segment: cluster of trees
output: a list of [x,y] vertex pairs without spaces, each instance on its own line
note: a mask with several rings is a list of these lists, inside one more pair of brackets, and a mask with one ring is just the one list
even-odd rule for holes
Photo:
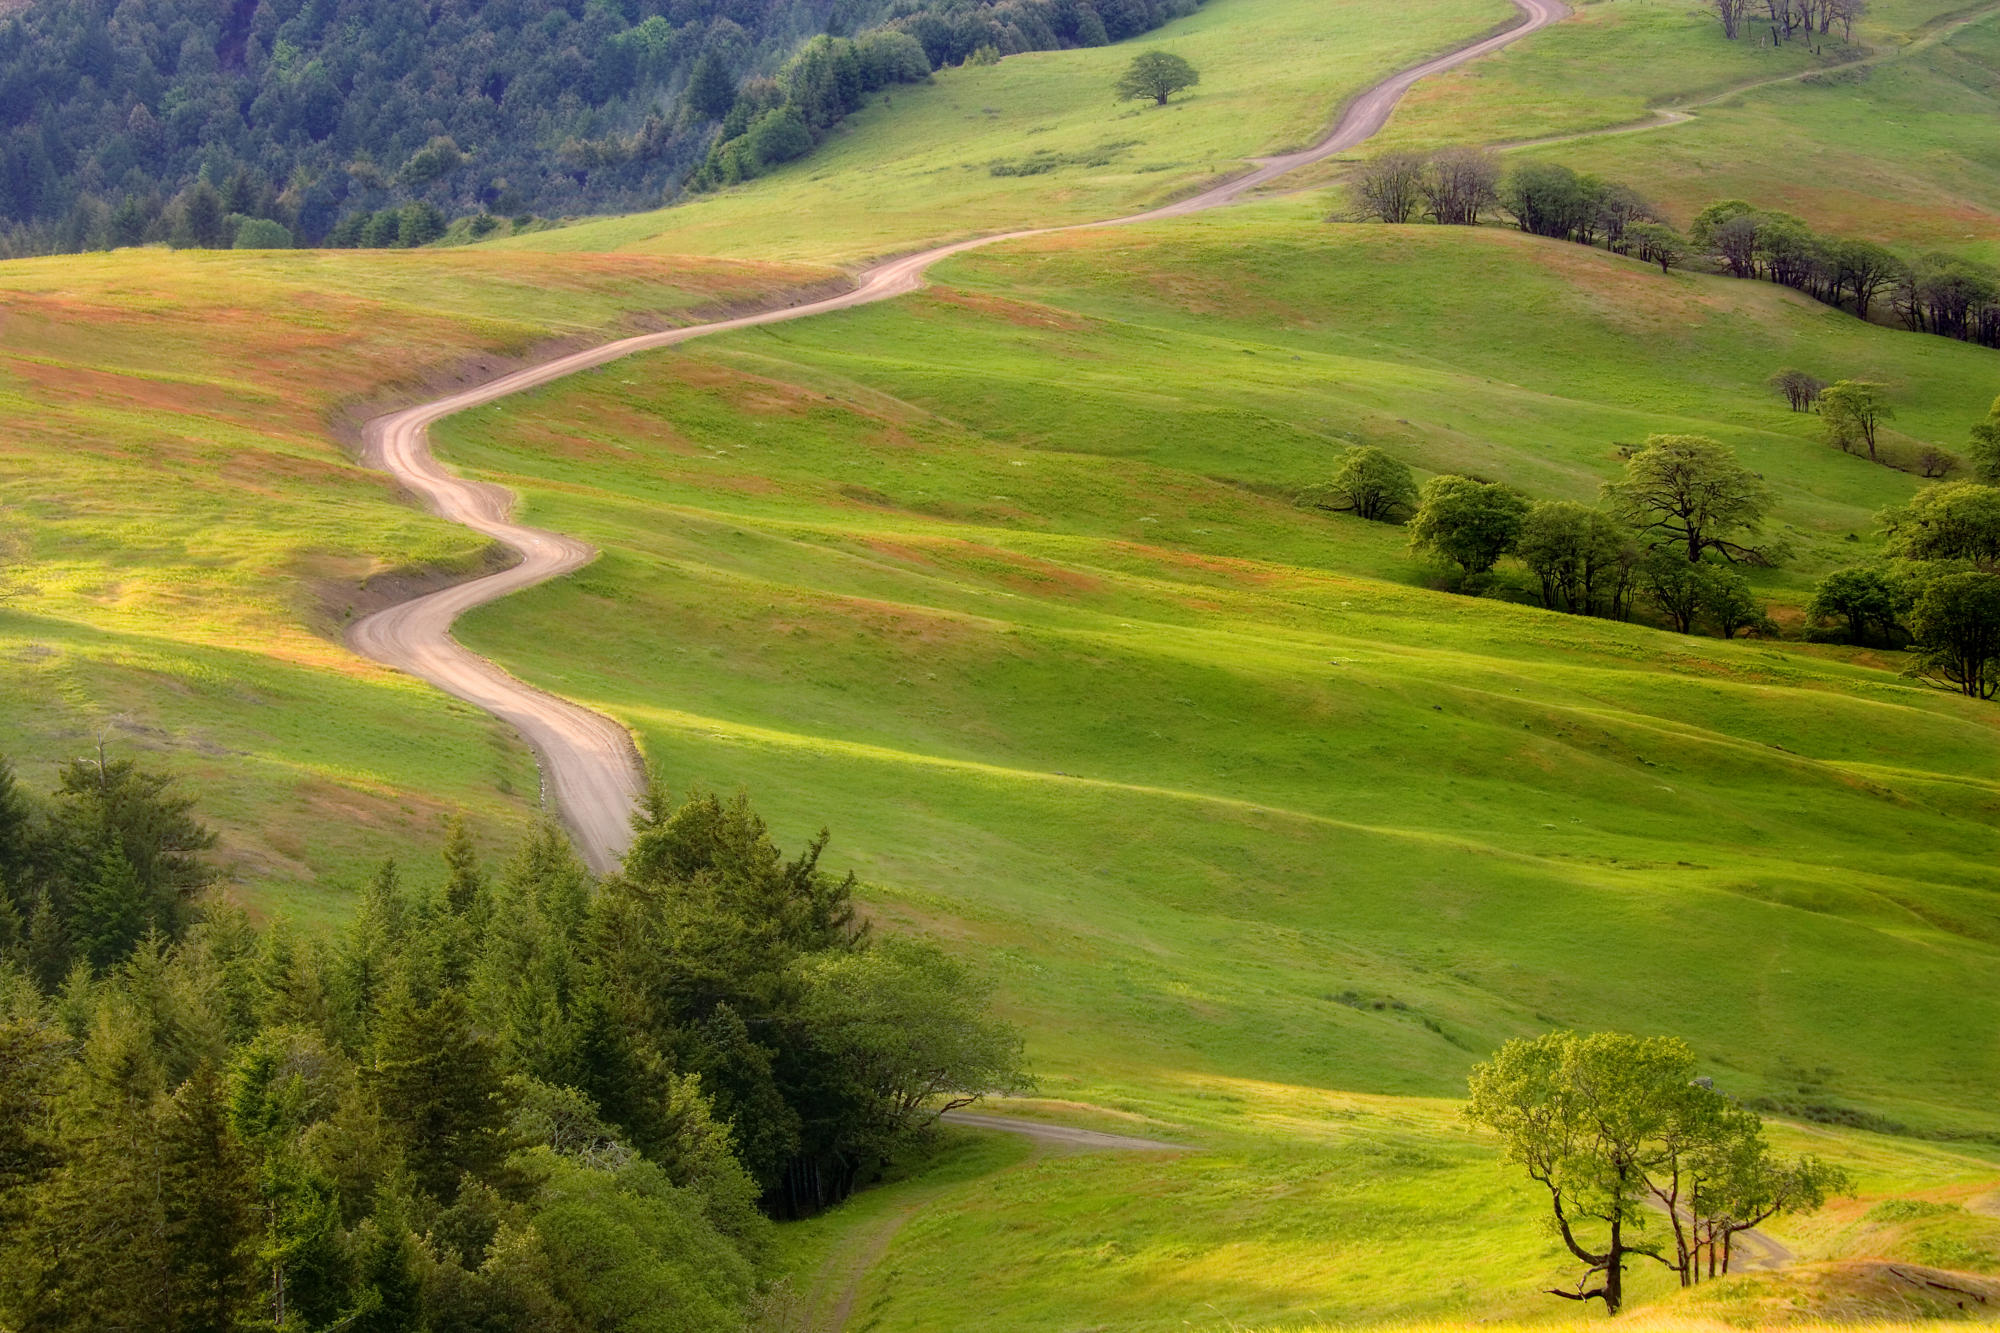
[[[1867,11],[1867,0],[1764,0],[1764,12],[1769,22],[1768,33],[1772,45],[1779,45],[1795,36],[1806,39],[1829,34],[1835,22],[1841,25],[1843,40],[1851,40],[1853,23]],[[1756,17],[1755,0],[1710,0],[1727,38],[1736,41],[1746,30],[1746,25]]]
[[1502,171],[1498,155],[1480,148],[1451,148],[1428,154],[1406,151],[1391,151],[1378,154],[1358,166],[1349,185],[1357,215],[1393,224],[1409,223],[1423,217],[1444,225],[1477,225],[1483,213],[1499,202]]
[[0,764],[0,1322],[10,1328],[481,1330],[739,1329],[774,1215],[808,1214],[838,1199],[953,1101],[1020,1084],[1018,1039],[986,1016],[984,988],[933,947],[871,936],[855,918],[850,886],[818,868],[824,836],[788,860],[744,801],[649,799],[623,871],[595,885],[557,830],[541,830],[496,875],[484,868],[461,827],[448,834],[441,882],[411,889],[390,864],[372,880],[353,924],[335,939],[305,939],[204,899],[211,837],[164,780],[103,756],[64,767],[52,798],[29,800]]
[[1554,1231],[1583,1270],[1573,1287],[1548,1293],[1578,1302],[1599,1301],[1614,1315],[1624,1303],[1624,1273],[1635,1260],[1648,1259],[1675,1273],[1684,1288],[1729,1272],[1735,1238],[1780,1215],[1812,1211],[1853,1187],[1846,1171],[1808,1155],[1788,1160],[1771,1149],[1758,1116],[1698,1076],[1693,1050],[1680,1039],[1560,1032],[1510,1042],[1471,1073],[1466,1117],[1499,1133],[1508,1159],[1547,1192]]
[[1758,209],[1743,200],[1723,200],[1705,207],[1689,227],[1688,245],[1711,259],[1718,271],[1743,279],[1761,279],[1785,285],[1864,319],[1879,316],[1883,303],[1904,328],[2000,347],[2000,270],[1957,256],[1933,253],[1908,261],[1875,242],[1820,235],[1793,214]]
[[1719,200],[1700,211],[1684,236],[1665,223],[1647,201],[1630,187],[1550,162],[1522,162],[1502,178],[1496,157],[1479,150],[1450,150],[1432,157],[1402,152],[1383,153],[1357,168],[1350,187],[1359,215],[1397,224],[1427,217],[1435,221],[1476,223],[1484,210],[1498,207],[1524,231],[1630,255],[1670,271],[1700,256],[1731,277],[1773,281],[1865,319],[1879,316],[1884,305],[1904,327],[2000,348],[2000,269],[1954,255],[1930,254],[1908,261],[1876,242],[1819,235],[1795,215],[1756,208],[1743,200]]
[[[921,43],[907,32],[881,29],[851,39],[820,36],[810,40],[783,68],[776,79],[754,79],[729,92],[720,130],[705,159],[688,180],[690,189],[705,190],[742,181],[808,153],[822,135],[862,105],[866,96],[893,84],[926,81],[933,69]],[[721,103],[720,84],[707,79],[690,86],[690,99],[703,98],[698,110],[713,111]]]
[[[222,217],[265,220],[254,239],[320,246],[346,218],[381,213],[424,201],[447,215],[547,215],[656,206],[708,160],[715,138],[741,138],[771,107],[770,75],[812,135],[853,107],[855,73],[825,40],[850,38],[860,77],[878,87],[972,55],[1103,44],[1141,33],[1194,8],[1195,0],[869,0],[796,4],[767,0],[492,0],[478,5],[414,6],[391,0],[277,0],[221,6],[201,0],[29,0],[0,14],[0,254],[67,251],[162,241],[209,246],[234,244],[243,228],[210,224],[198,183],[228,198]],[[763,133],[758,149],[783,152],[792,124]],[[744,123],[725,127],[743,88],[749,96]]]
[[1681,634],[1705,624],[1724,637],[1768,627],[1768,620],[1736,563],[1771,564],[1784,555],[1780,546],[1755,541],[1770,504],[1769,489],[1724,446],[1703,436],[1656,435],[1628,458],[1622,478],[1604,485],[1602,508],[1561,500],[1534,500],[1501,483],[1450,474],[1438,475],[1419,489],[1406,465],[1374,446],[1349,449],[1328,481],[1301,492],[1301,503],[1383,522],[1407,522],[1413,550],[1452,566],[1461,589],[1483,589],[1502,557],[1512,555],[1533,576],[1543,606],[1572,613],[1628,620],[1640,598]]
[[1886,536],[1883,563],[1834,571],[1819,582],[1806,612],[1822,629],[1816,638],[1913,649],[1907,674],[1976,699],[2000,696],[2000,401],[1974,430],[1972,452],[1975,479],[1927,487],[1905,505],[1886,509],[1879,517]]
[[1632,189],[1555,164],[1527,162],[1504,174],[1498,155],[1485,149],[1453,148],[1428,155],[1397,150],[1378,154],[1357,168],[1349,185],[1358,217],[1405,224],[1423,218],[1446,225],[1476,225],[1495,208],[1509,216],[1523,231],[1587,245],[1602,244],[1612,251],[1659,263],[1665,272],[1686,262],[1688,244],[1671,228],[1660,223],[1650,206]]

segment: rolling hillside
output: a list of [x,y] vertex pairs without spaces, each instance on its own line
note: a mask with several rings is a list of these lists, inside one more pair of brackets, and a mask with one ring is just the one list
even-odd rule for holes
[[[932,937],[994,978],[1041,1086],[1001,1111],[1185,1145],[1183,1152],[1088,1152],[965,1129],[833,1213],[777,1231],[762,1329],[1314,1328],[1430,1321],[1546,1323],[1571,1312],[1543,1294],[1568,1262],[1492,1144],[1459,1114],[1467,1070],[1507,1038],[1564,1027],[1685,1036],[1722,1089],[1775,1111],[1781,1142],[1851,1167],[1857,1196],[1772,1228],[1798,1263],[1681,1296],[1658,1271],[1636,1278],[1642,1320],[1903,1317],[1942,1312],[1881,1290],[1878,1261],[1998,1274],[2000,1023],[2000,711],[1902,678],[1902,655],[1798,640],[1812,580],[1880,551],[1875,515],[1926,483],[1832,449],[1766,385],[1780,365],[1887,384],[1896,446],[1959,449],[2000,388],[1993,351],[1869,325],[1775,286],[1677,272],[1508,230],[1330,223],[1337,169],[1298,194],[1170,223],[1046,234],[950,259],[915,296],[638,356],[439,424],[436,452],[468,475],[514,489],[523,520],[598,544],[595,565],[469,615],[456,635],[520,677],[623,721],[669,786],[749,791],[788,849],[825,826],[872,919]],[[1213,0],[1157,37],[1203,70],[1195,96],[1139,113],[1106,97],[1131,46],[1027,54],[946,71],[851,116],[813,157],[696,203],[445,251],[219,255],[149,251],[0,265],[0,518],[18,551],[0,613],[0,753],[29,756],[28,782],[101,736],[202,784],[239,901],[314,926],[348,917],[364,870],[388,853],[429,863],[444,818],[464,811],[488,848],[536,816],[533,758],[489,719],[347,653],[338,634],[354,613],[490,562],[476,538],[417,512],[342,451],[356,415],[566,344],[824,290],[860,260],[1001,227],[1076,222],[1176,198],[1255,155],[1307,142],[1367,82],[1505,20],[1500,1]],[[1702,12],[1663,0],[1601,0],[1513,51],[1421,89],[1381,142],[1424,146],[1573,135],[1881,52],[1878,64],[1761,87],[1665,129],[1521,149],[1634,182],[1683,219],[1715,193],[1741,193],[1896,243],[1988,248],[1996,234],[1985,141],[1994,23],[1919,0],[1880,4],[1846,49],[1713,47]],[[1424,474],[1471,471],[1545,498],[1592,499],[1631,445],[1668,430],[1722,439],[1768,482],[1791,561],[1752,578],[1789,638],[1724,641],[1542,611],[1509,569],[1497,597],[1455,596],[1396,529],[1295,504],[1350,445],[1375,444]]]

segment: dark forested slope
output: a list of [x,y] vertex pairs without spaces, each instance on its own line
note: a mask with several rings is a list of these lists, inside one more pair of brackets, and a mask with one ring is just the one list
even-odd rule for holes
[[[73,249],[172,238],[194,244],[229,244],[245,218],[265,217],[301,243],[321,243],[343,218],[414,205],[445,215],[479,211],[561,213],[657,205],[705,157],[746,85],[753,98],[736,119],[769,113],[793,93],[786,65],[812,37],[891,30],[872,42],[876,81],[918,77],[988,47],[995,53],[1099,43],[1139,33],[1192,6],[1185,0],[387,0],[29,0],[0,19],[0,225],[12,229],[8,249]],[[816,137],[868,91],[851,77],[837,87],[818,71],[817,103],[788,118]],[[254,234],[282,243],[267,226]]]

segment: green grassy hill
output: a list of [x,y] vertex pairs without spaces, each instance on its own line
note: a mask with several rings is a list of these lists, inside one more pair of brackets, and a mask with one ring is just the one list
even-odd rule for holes
[[447,813],[465,810],[489,836],[532,819],[538,780],[526,748],[490,719],[409,680],[358,661],[334,641],[348,614],[485,561],[484,541],[405,504],[382,476],[358,466],[333,436],[357,406],[492,369],[534,347],[660,321],[826,279],[824,271],[745,264],[596,257],[291,252],[260,255],[125,251],[0,265],[0,578],[16,594],[0,606],[0,753],[16,758],[29,785],[43,786],[57,760],[86,751],[99,739],[145,750],[200,785],[237,890],[258,906],[313,920],[344,913],[363,865],[430,845]]
[[[2000,714],[1905,682],[1867,653],[1694,639],[1427,590],[1396,529],[1297,510],[1287,499],[1352,439],[1379,443],[1425,469],[1472,467],[1547,495],[1587,496],[1619,467],[1614,445],[1661,429],[1707,431],[1733,442],[1773,483],[1800,565],[1765,580],[1782,605],[1808,573],[1870,550],[1870,515],[1918,483],[1827,449],[1762,383],[1775,358],[1859,369],[1898,384],[1910,438],[1950,442],[1994,390],[1990,353],[1866,326],[1767,286],[1656,272],[1602,253],[1504,233],[1329,226],[1291,204],[1149,228],[1021,242],[951,262],[932,290],[901,302],[637,359],[439,428],[444,455],[522,492],[529,516],[605,546],[587,574],[474,614],[462,637],[522,675],[628,720],[671,782],[748,787],[794,840],[827,821],[879,914],[933,932],[995,968],[1050,1096],[1191,1136],[1205,1151],[1179,1160],[982,1158],[988,1170],[913,1221],[873,1283],[882,1326],[1038,1327],[1071,1308],[1124,1328],[1174,1324],[1202,1291],[1225,1317],[1452,1317],[1494,1307],[1529,1313],[1550,1255],[1490,1159],[1437,1102],[1496,1041],[1558,1024],[1682,1033],[1732,1089],[1952,1134],[1993,1131],[1990,975],[2000,953],[1991,827],[2000,807]],[[1945,1151],[1843,1140],[1829,1152],[1881,1152],[1876,1190],[1991,1172]],[[1463,1280],[1412,1292],[1398,1279],[1442,1229]],[[997,1247],[1012,1282],[960,1292],[946,1257]]]
[[[1208,0],[1199,12],[1125,45],[1013,56],[994,65],[941,69],[930,85],[899,87],[844,122],[811,156],[754,183],[657,212],[599,220],[490,243],[499,249],[719,255],[843,263],[921,247],[925,243],[1029,225],[1091,221],[1148,208],[1243,167],[1245,157],[1302,147],[1321,137],[1340,102],[1387,74],[1470,39],[1516,13],[1504,0],[1440,0],[1417,7],[1362,0],[1331,6],[1309,0]],[[1198,67],[1202,83],[1164,108],[1115,102],[1111,87],[1136,47],[1174,50]]]
[[[2000,105],[2000,7],[1929,0],[1873,5],[1849,43],[1834,33],[1772,47],[1767,24],[1753,18],[1743,39],[1726,41],[1711,8],[1672,0],[1594,0],[1565,22],[1493,57],[1416,87],[1374,148],[1562,140],[1522,152],[1630,183],[1681,224],[1715,198],[1740,197],[1798,214],[1821,228],[1901,246],[1960,249],[1991,258],[2000,240],[2000,163],[1991,152],[1991,127]],[[1631,133],[1592,134],[1646,123],[1662,110],[1691,113],[1693,120]]]

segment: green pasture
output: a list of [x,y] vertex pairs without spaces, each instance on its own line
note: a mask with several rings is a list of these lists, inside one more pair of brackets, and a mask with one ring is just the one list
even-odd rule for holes
[[360,404],[491,371],[535,346],[761,296],[826,276],[822,272],[696,260],[669,266],[646,258],[306,252],[249,255],[128,251],[0,265],[0,564],[0,753],[14,757],[31,789],[48,786],[56,763],[105,741],[117,752],[140,752],[200,786],[203,812],[220,826],[232,889],[256,906],[312,922],[345,913],[349,889],[375,860],[432,846],[447,815],[465,810],[489,838],[520,829],[536,809],[538,785],[531,756],[503,727],[423,686],[359,662],[337,645],[338,628],[380,579],[469,571],[486,557],[482,538],[424,516],[351,458],[332,433]]
[[[1462,143],[1513,144],[1555,138],[1520,155],[1561,162],[1631,184],[1681,225],[1714,199],[1738,197],[1799,214],[1820,228],[1909,248],[1951,248],[1990,256],[2000,233],[2000,165],[1991,151],[1990,128],[2000,110],[2000,7],[1943,0],[1872,6],[1849,43],[1836,32],[1774,47],[1754,14],[1743,39],[1727,41],[1710,6],[1679,0],[1593,0],[1565,21],[1491,57],[1416,86],[1370,150]],[[1629,132],[1593,133],[1645,124],[1659,111],[1684,109],[1693,120]]]
[[[1479,36],[1515,12],[1504,0],[1434,0],[1416,7],[1377,0],[1208,0],[1198,13],[1131,42],[1099,48],[1021,54],[990,66],[941,69],[930,84],[894,88],[838,127],[810,156],[749,184],[652,213],[598,220],[488,243],[486,250],[713,254],[819,262],[853,261],[976,233],[1033,225],[1091,221],[1147,208],[1242,167],[1246,157],[1305,146],[1323,134],[1343,100],[1396,69]],[[1138,48],[1174,50],[1198,67],[1202,83],[1164,108],[1115,103],[1110,87]]]
[[1911,254],[1934,249],[1962,251],[1990,260],[2000,253],[2000,159],[1994,155],[1991,128],[2000,116],[2000,8],[1984,6],[1970,10],[1933,41],[1921,38],[1906,51],[1869,66],[1766,87],[1701,108],[1692,122],[1631,135],[1616,135],[1536,148],[1532,154],[1629,182],[1681,223],[1714,198],[1740,197],[1800,215],[1832,233],[1880,240]]
[[1770,477],[1807,568],[1866,554],[1870,513],[1917,483],[1827,450],[1763,388],[1765,353],[1868,364],[1909,387],[1908,430],[1941,437],[1991,390],[1963,384],[1978,350],[1876,330],[1751,284],[1657,274],[1607,255],[1504,235],[1326,227],[1276,211],[1102,237],[1051,238],[958,260],[917,299],[633,360],[439,429],[445,455],[522,491],[530,518],[600,542],[606,555],[587,573],[469,617],[463,638],[524,676],[630,721],[670,782],[747,787],[793,842],[825,821],[882,912],[989,959],[1056,1095],[1112,1105],[1125,1090],[1198,1074],[1375,1093],[1449,1095],[1474,1057],[1505,1036],[1562,1023],[1683,1032],[1748,1092],[1797,1093],[1927,1127],[1991,1125],[1990,972],[1995,956],[1996,714],[1898,679],[1892,663],[1760,642],[1717,643],[1429,591],[1392,529],[1296,510],[1287,499],[1353,437],[1385,444],[1427,470],[1471,463],[1541,494],[1583,494],[1618,467],[1612,443],[1659,429],[1708,429],[1738,444]]

